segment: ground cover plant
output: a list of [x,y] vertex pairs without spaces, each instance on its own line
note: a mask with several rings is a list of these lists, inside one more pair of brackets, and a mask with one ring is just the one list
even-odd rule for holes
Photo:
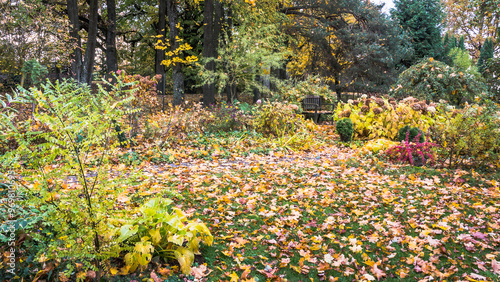
[[[106,128],[109,138],[90,138],[95,132],[89,127],[79,131],[70,125],[101,117],[90,110],[89,115],[72,114],[73,122],[61,128],[46,110],[36,113],[34,121],[46,118],[41,123],[32,123],[34,131],[18,131],[19,140],[28,139],[31,143],[16,142],[23,151],[43,155],[44,165],[21,158],[22,164],[9,173],[4,168],[2,182],[10,184],[9,175],[23,175],[16,189],[20,192],[14,214],[15,262],[16,276],[26,280],[93,280],[103,277],[108,281],[262,281],[266,280],[313,281],[435,280],[480,281],[497,281],[500,273],[500,163],[491,155],[499,150],[494,141],[499,124],[495,123],[498,110],[494,104],[483,103],[460,109],[444,104],[430,105],[411,99],[400,102],[378,98],[341,105],[339,117],[354,117],[353,128],[359,134],[349,143],[342,143],[334,125],[315,125],[299,116],[297,105],[266,101],[252,106],[241,104],[222,104],[215,109],[198,106],[169,108],[164,114],[140,115],[136,126],[129,122],[132,97],[119,95],[108,102],[109,119]],[[451,147],[464,162],[423,163],[418,167],[391,161],[384,152],[404,143],[397,142],[398,130],[407,126],[418,128],[438,146],[432,153],[436,159],[445,159]],[[455,148],[468,148],[466,136],[460,128],[448,132],[449,127],[469,116],[481,116],[473,121],[477,128],[490,128],[489,135],[478,135],[473,144],[482,146],[474,151]],[[93,219],[103,235],[97,239],[111,251],[104,254],[96,253],[94,232],[72,231],[70,222],[92,228]],[[91,194],[91,202],[98,207],[96,216],[86,215],[87,197],[81,183],[98,179],[96,194]],[[9,271],[8,238],[1,237],[2,264],[1,279],[15,281]],[[65,155],[57,131],[80,137],[74,154]],[[80,153],[85,156],[87,173],[81,175],[70,166],[65,174],[65,164],[74,164]],[[395,121],[373,118],[370,124],[365,117],[376,108],[382,106]],[[407,130],[404,146],[420,148],[418,132],[412,143]],[[114,123],[118,123],[128,139],[122,147]],[[70,214],[62,217],[53,204],[65,204]],[[380,121],[376,135],[363,131]],[[30,200],[27,188],[40,194],[40,200]],[[9,197],[9,185],[2,185],[1,194]],[[9,215],[8,202],[2,202],[1,208]],[[112,116],[113,109],[130,111]],[[425,115],[425,127],[416,119]],[[112,143],[105,158],[102,149]],[[387,133],[381,129],[384,124],[391,124]],[[241,126],[234,126],[232,117],[241,122]],[[55,146],[56,153],[42,151]],[[484,155],[485,161],[471,162]],[[100,178],[94,174],[101,166]],[[15,151],[9,149],[12,159]]]

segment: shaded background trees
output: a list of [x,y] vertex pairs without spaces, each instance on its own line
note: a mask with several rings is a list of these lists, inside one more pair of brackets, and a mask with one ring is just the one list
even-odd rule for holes
[[406,68],[412,65],[422,58],[431,57],[439,58],[442,54],[442,22],[444,15],[442,7],[439,1],[435,0],[395,0],[395,7],[391,12],[393,19],[401,26],[403,30],[409,37],[411,45],[414,50],[414,55],[403,60]]
[[[1,57],[0,62],[2,74],[20,75],[24,62],[34,58],[47,67],[56,66],[61,74],[65,73],[82,82],[91,83],[95,75],[104,76],[119,69],[144,76],[157,74],[166,76],[167,93],[174,93],[174,104],[182,104],[184,93],[202,93],[206,106],[225,95],[228,101],[243,97],[265,95],[278,90],[276,81],[289,78],[302,79],[317,75],[321,77],[321,83],[340,94],[346,91],[355,91],[369,93],[385,93],[395,81],[400,72],[424,58],[432,57],[453,65],[449,52],[460,45],[470,53],[472,61],[484,72],[485,61],[498,57],[498,18],[497,0],[477,3],[472,0],[440,3],[434,0],[397,0],[390,17],[380,12],[382,7],[360,0],[340,0],[336,1],[314,0],[291,1],[271,0],[256,1],[234,0],[138,0],[100,0],[80,1],[27,0],[16,4],[0,4],[5,17],[0,28]],[[463,12],[471,17],[469,25],[461,24],[458,15]],[[487,59],[479,58],[484,43],[490,49]],[[451,32],[443,37],[444,30]]]

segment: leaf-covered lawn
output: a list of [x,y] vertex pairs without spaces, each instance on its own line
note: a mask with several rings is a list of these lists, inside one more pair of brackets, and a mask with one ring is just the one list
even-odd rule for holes
[[[207,224],[215,238],[214,246],[203,248],[203,258],[189,278],[204,278],[209,280],[254,281],[285,278],[290,281],[325,280],[333,281],[422,279],[430,280],[498,281],[500,272],[500,193],[498,173],[483,174],[473,171],[402,167],[391,165],[373,157],[360,157],[355,150],[337,145],[321,146],[317,151],[296,153],[271,152],[267,154],[222,154],[223,148],[207,146],[197,154],[193,148],[181,147],[172,155],[190,158],[170,165],[155,166],[145,161],[139,166],[150,174],[155,181],[149,187],[170,187],[184,197],[175,204],[194,218],[199,218]],[[165,279],[170,272],[162,268]]]
[[[207,225],[215,238],[213,246],[202,246],[202,255],[197,257],[191,275],[183,276],[174,260],[169,265],[155,258],[144,272],[123,276],[121,259],[112,261],[107,273],[115,281],[169,281],[174,280],[201,281],[260,281],[273,280],[302,281],[369,281],[376,280],[399,281],[499,281],[500,270],[500,173],[488,171],[434,169],[394,165],[386,162],[382,156],[367,156],[362,154],[361,143],[347,147],[337,142],[331,127],[324,126],[317,133],[317,144],[308,152],[286,152],[275,149],[270,141],[243,133],[190,137],[161,149],[145,142],[132,149],[119,152],[114,158],[116,163],[109,172],[110,178],[136,177],[135,186],[130,186],[116,199],[119,210],[132,212],[149,198],[167,194],[190,219],[199,219]],[[44,276],[54,267],[53,261],[43,266]],[[76,188],[75,180],[69,178],[68,189]]]

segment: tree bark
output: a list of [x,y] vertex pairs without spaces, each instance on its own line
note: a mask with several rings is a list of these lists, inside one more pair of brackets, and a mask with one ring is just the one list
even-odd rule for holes
[[78,32],[79,32],[80,27],[78,13],[78,0],[67,0],[67,8],[68,16],[70,23],[70,35],[72,47],[72,51],[70,56],[71,64],[71,76],[77,81],[81,81],[82,62],[82,58],[81,39]]
[[107,0],[107,8],[108,16],[107,23],[106,46],[106,62],[108,77],[113,78],[113,76],[109,73],[118,71],[118,62],[116,44],[116,4],[115,0]]
[[[223,7],[220,0],[205,0],[204,15],[204,27],[203,50],[203,58],[216,58],[218,54],[217,51],[219,41],[219,37],[222,30]],[[213,83],[203,85],[203,98],[204,106],[208,106],[215,103],[215,84]],[[206,69],[210,71],[216,71],[216,64],[212,61],[205,65]]]
[[[227,101],[227,103],[232,104],[237,97],[237,86],[235,82],[235,76],[230,68],[227,71],[229,78],[228,83],[226,87]],[[232,40],[233,21],[232,16],[233,18],[232,9],[230,5],[229,5],[227,13],[227,26],[228,24],[227,32],[228,44],[233,41]]]
[[89,0],[89,27],[88,32],[87,45],[85,53],[85,60],[83,64],[82,82],[91,85],[92,81],[92,77],[95,58],[95,51],[97,43],[97,35],[98,13],[98,0]]
[[[159,18],[157,29],[157,35],[162,37],[159,37],[163,44],[161,45],[164,45],[166,38],[166,18],[167,0],[159,0],[159,10],[158,14]],[[165,69],[163,65],[161,64],[165,59],[165,50],[160,49],[156,49],[155,66],[155,73],[158,74],[162,75],[165,73]]]
[[[254,105],[260,98],[261,100],[261,92],[259,88],[260,87],[255,86],[253,89],[253,101]],[[258,75],[256,75],[255,78],[255,83],[257,84],[261,84],[261,77]]]
[[[184,75],[182,69],[182,63],[176,62],[178,63],[172,62],[172,66],[173,94],[173,106],[181,105],[184,100]],[[167,0],[167,13],[169,24],[169,35],[170,47],[172,52],[176,51],[179,47],[179,41],[175,39],[178,35],[178,31],[176,26],[178,22],[178,13],[176,5],[175,0]],[[172,59],[172,61],[175,57],[175,54]]]
[[[204,33],[203,40],[203,56],[205,59],[217,57],[216,56],[217,39],[215,38],[214,19],[214,0],[205,0],[204,7],[204,25],[203,29]],[[203,105],[207,107],[214,104],[215,98],[215,83],[207,83],[203,85]],[[206,63],[205,68],[209,71],[215,71],[215,61],[211,61]]]

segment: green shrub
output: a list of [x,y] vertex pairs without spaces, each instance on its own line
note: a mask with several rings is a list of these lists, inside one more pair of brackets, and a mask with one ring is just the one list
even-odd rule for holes
[[[68,274],[75,270],[75,263],[83,264],[79,271],[95,270],[98,282],[104,268],[104,262],[109,263],[109,259],[120,257],[124,251],[130,253],[131,247],[124,245],[123,240],[131,243],[135,241],[124,233],[124,221],[138,228],[136,233],[155,232],[152,226],[140,221],[132,221],[129,210],[123,210],[122,204],[129,201],[127,189],[144,177],[140,172],[130,174],[126,177],[110,178],[108,172],[113,169],[110,164],[114,159],[111,153],[120,144],[114,122],[138,111],[131,108],[134,96],[126,90],[129,85],[117,78],[117,85],[107,85],[112,91],[107,91],[100,84],[98,93],[91,93],[89,87],[84,87],[72,81],[66,80],[53,84],[49,82],[43,85],[41,90],[33,88],[29,90],[21,89],[11,96],[0,99],[0,131],[6,140],[13,139],[20,145],[0,156],[0,173],[2,178],[5,171],[12,170],[24,176],[11,175],[19,194],[25,194],[27,198],[22,204],[26,208],[34,208],[46,211],[43,215],[43,225],[51,227],[52,238],[40,237],[45,247],[36,255],[44,260],[64,258],[69,267]],[[178,247],[173,246],[170,253],[183,267],[187,272],[191,263],[189,251],[196,253],[200,239],[197,234],[202,234],[201,238],[211,243],[211,236],[203,226],[183,220],[180,210],[175,209],[170,219],[178,221],[183,226],[151,239],[159,244],[170,242],[175,243]],[[15,122],[16,112],[9,104],[31,102],[37,105],[37,109],[29,121]],[[152,206],[143,211],[141,220],[149,220],[147,214],[155,218],[167,216],[162,206]],[[77,176],[78,183],[69,188],[65,181],[71,176]],[[125,264],[133,266],[134,254],[125,256]],[[139,264],[143,265],[150,261],[140,259]],[[144,248],[148,248],[143,240],[139,240]],[[137,244],[133,250],[140,250]],[[134,155],[129,155],[133,162]],[[163,193],[170,193],[167,189]]]
[[439,142],[442,148],[440,149],[441,159],[445,160],[447,165],[451,167],[462,166],[493,166],[500,169],[499,156],[500,158],[500,111],[497,105],[490,101],[486,101],[483,105],[468,105],[463,109],[449,112],[446,119],[435,124],[433,131],[435,132],[435,139]]
[[398,141],[402,141],[407,140],[407,135],[409,135],[408,139],[410,143],[411,142],[414,142],[416,136],[420,133],[418,141],[419,143],[423,143],[425,140],[424,134],[419,128],[415,127],[411,127],[410,125],[406,125],[398,131]]
[[256,131],[267,136],[271,135],[278,136],[286,135],[295,133],[298,131],[307,127],[307,123],[302,116],[297,114],[298,106],[285,104],[280,102],[272,102],[270,103],[266,103],[259,108],[254,117],[253,125]]
[[47,75],[48,71],[46,67],[42,65],[35,59],[30,59],[32,60],[25,61],[22,68],[21,73],[22,71],[23,76],[21,84],[25,84],[24,83],[25,78],[29,78],[31,82],[31,84],[35,86],[39,84],[43,81],[43,77]]
[[487,94],[486,85],[471,73],[463,72],[455,68],[433,59],[429,58],[411,67],[400,74],[396,86],[391,89],[391,95],[400,99],[411,96],[423,100],[434,101],[436,102],[443,99],[455,105],[461,105],[467,101],[471,101],[476,97],[481,97]]
[[210,246],[213,241],[213,237],[204,223],[188,220],[181,210],[171,205],[173,201],[169,199],[153,198],[139,208],[140,215],[130,220],[119,229],[117,242],[124,242],[127,246],[127,253],[124,258],[126,265],[122,269],[122,273],[132,273],[138,268],[143,268],[148,265],[154,255],[174,259],[178,261],[184,274],[190,274],[195,254],[200,254],[199,249],[200,241]]
[[[30,120],[19,122],[14,122],[15,112],[7,103],[3,103],[3,110],[0,116],[0,127],[6,137],[14,139],[20,146],[0,156],[0,168],[4,171],[8,168],[21,170],[21,164],[29,167],[24,179],[32,188],[21,191],[29,195],[24,205],[42,209],[48,206],[55,207],[44,217],[44,221],[54,227],[54,231],[60,239],[51,241],[39,256],[44,256],[50,259],[64,256],[84,264],[85,269],[102,270],[101,261],[117,255],[115,251],[118,246],[99,234],[105,233],[109,228],[103,223],[103,219],[109,217],[114,205],[114,196],[106,194],[107,188],[116,186],[101,173],[91,179],[87,177],[92,171],[98,171],[108,163],[108,152],[118,145],[112,122],[129,113],[122,110],[133,98],[125,92],[119,92],[115,87],[112,92],[107,92],[101,87],[98,93],[93,94],[88,87],[82,87],[68,79],[54,84],[47,82],[40,90],[33,88],[26,90],[21,88],[11,97],[6,97],[9,104],[31,102],[37,105],[37,109]],[[68,189],[62,182],[72,175],[77,176],[81,189]],[[92,158],[87,157],[91,150],[98,159],[97,165],[91,165]]]
[[353,125],[351,119],[347,118],[343,118],[337,122],[336,127],[337,132],[340,136],[341,141],[344,142],[350,142],[352,138],[353,132]]
[[237,131],[242,130],[246,128],[246,118],[242,111],[241,111],[239,107],[239,103],[229,104],[223,102],[218,105],[213,106],[208,109],[208,114],[202,121],[202,125],[206,132],[215,133],[222,132]]
[[331,91],[327,84],[322,85],[320,77],[311,77],[301,81],[295,80],[291,80],[283,81],[279,87],[277,91],[272,98],[279,101],[283,101],[300,106],[303,99],[310,95],[319,96],[323,98],[326,103],[335,103],[337,100],[336,93]]

